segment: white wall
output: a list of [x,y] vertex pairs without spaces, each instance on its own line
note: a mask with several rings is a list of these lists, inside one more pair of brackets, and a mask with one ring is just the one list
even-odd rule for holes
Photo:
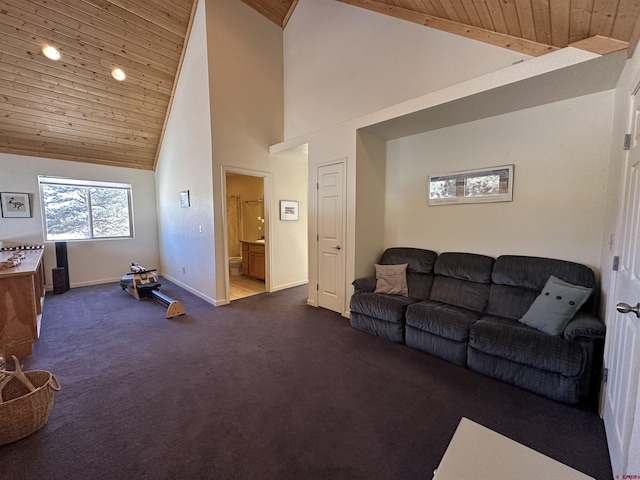
[[[442,153],[458,149],[462,158],[475,158],[452,133],[456,127],[483,148],[484,165],[459,160],[461,169],[521,162],[524,166],[516,171],[516,196],[525,194],[536,202],[527,212],[549,205],[525,184],[519,188],[517,179],[532,173],[537,180],[539,173],[518,158],[531,145],[535,151],[548,151],[536,142],[538,126],[555,125],[556,131],[569,134],[552,137],[558,148],[550,157],[563,164],[562,174],[578,170],[580,179],[586,181],[580,157],[585,152],[590,159],[589,174],[598,173],[600,182],[607,182],[613,91],[624,61],[623,55],[601,56],[570,47],[541,57],[530,58],[513,52],[418,26],[336,2],[301,0],[285,31],[285,142],[275,149],[303,142],[309,144],[309,185],[315,185],[318,164],[343,159],[346,170],[345,299],[350,299],[352,279],[369,273],[384,246],[406,241],[416,243],[423,234],[422,217],[410,218],[389,210],[406,208],[387,183],[394,174],[380,174],[386,160],[382,151],[384,140],[427,131],[447,131],[452,138],[438,146]],[[586,211],[578,201],[571,201],[575,210],[563,208],[576,232],[568,233],[571,227],[561,226],[552,240],[543,239],[538,230],[530,237],[500,237],[497,245],[476,247],[455,237],[444,246],[444,237],[436,237],[429,247],[438,250],[471,250],[486,249],[487,254],[546,252],[546,256],[581,261],[598,270],[604,223],[604,183],[597,184],[594,191],[599,201],[586,202],[593,212]],[[314,195],[309,196],[309,304],[317,305],[317,263],[315,215],[317,207]],[[519,130],[505,129],[515,138],[511,141],[499,129],[491,130],[491,119],[512,111],[513,119],[531,114],[533,124],[521,120]],[[416,158],[414,166],[424,175],[421,181],[411,168],[397,170],[397,183],[420,181],[419,200],[425,202],[427,169]],[[590,125],[584,118],[574,119],[560,113],[561,123],[551,105],[564,108],[566,98],[582,98],[595,102],[595,106],[567,102],[579,117],[598,116]],[[376,47],[378,39],[388,40],[385,28],[393,29],[392,41],[399,40],[392,52]],[[590,133],[602,143],[572,135],[574,121]],[[539,243],[578,241],[577,247],[547,248]],[[480,118],[477,124],[482,134],[464,130],[464,123]],[[428,81],[411,84],[417,69],[426,74]],[[416,44],[413,34],[441,37]],[[377,214],[382,208],[385,219],[394,218],[383,227]],[[446,228],[458,232],[455,221],[445,218]],[[424,60],[424,56],[442,54],[441,62]],[[510,145],[510,150],[490,151],[501,144]],[[541,161],[552,171],[559,170],[545,158]],[[483,210],[486,206],[459,206],[465,213],[467,207]],[[373,19],[390,25],[372,27]],[[339,12],[351,20],[343,26]],[[554,193],[546,198],[564,198]],[[516,214],[517,225],[524,223]]]
[[[357,150],[356,189],[357,195],[355,203],[356,229],[356,240],[354,256],[354,262],[355,266],[354,277],[359,278],[371,275],[373,271],[372,259],[378,259],[384,248],[384,237],[385,225],[384,221],[386,180],[386,142],[366,132],[357,132]],[[360,232],[358,225],[363,228]]]
[[[603,228],[605,220],[606,186],[614,94],[612,90],[532,108],[387,142],[386,187],[384,222],[384,246],[411,246],[431,249],[438,252],[449,251],[473,252],[496,256],[503,254],[516,254],[548,257],[584,263],[599,273]],[[429,174],[496,166],[515,163],[513,202],[440,206],[427,206],[427,178]]]
[[[554,69],[558,64],[584,61],[589,56],[574,52],[567,55],[550,56],[548,61],[536,62],[526,55],[428,28],[331,0],[300,0],[284,32],[285,144],[309,143],[309,185],[315,188],[318,164],[340,160],[344,161],[346,182],[345,297],[348,301],[351,291],[350,282],[367,270],[382,249],[383,239],[381,222],[375,213],[384,202],[384,195],[374,192],[370,185],[380,182],[380,172],[384,169],[383,146],[373,146],[371,139],[356,138],[358,130],[378,122],[454,100],[460,95],[471,94],[493,84],[507,83],[516,77]],[[317,305],[317,262],[315,213],[317,208],[315,195],[309,195],[309,304]],[[512,63],[526,60],[512,69]],[[530,69],[524,65],[535,63]]]
[[[271,290],[274,291],[307,283],[308,279],[308,248],[307,244],[308,214],[307,162],[283,157],[271,156],[271,169],[274,181],[270,215],[271,219],[269,237],[271,253],[272,286]],[[299,202],[299,221],[285,221],[279,220],[280,211],[279,200],[291,200]]]
[[285,138],[290,139],[322,128],[367,114],[398,103],[508,66],[529,56],[380,14],[332,0],[300,0],[284,31],[285,87]]
[[[159,238],[162,274],[210,302],[215,303],[215,269],[213,205],[213,187],[211,129],[208,105],[209,89],[206,46],[205,1],[199,1],[177,86],[156,169]],[[191,207],[185,209],[180,207],[180,191],[189,190]]]
[[[278,220],[278,200],[305,200],[299,196],[306,193],[306,168],[293,159],[270,157],[269,146],[283,140],[283,79],[282,30],[274,24],[243,3],[235,0],[207,0],[207,36],[214,182],[213,186],[216,259],[224,259],[226,231],[224,227],[224,171],[231,171],[266,177],[265,210],[269,258],[267,262],[267,287],[272,291],[307,282],[307,250],[298,246],[306,241],[306,215],[298,222],[282,222]],[[216,261],[216,304],[227,302],[225,277],[228,272],[228,263],[224,261]]]
[[[70,284],[74,287],[116,281],[127,272],[129,263],[135,261],[150,268],[158,266],[158,233],[156,219],[155,188],[153,172],[133,169],[43,158],[5,154],[0,153],[0,190],[30,193],[32,218],[0,218],[0,239],[14,242],[39,244],[43,243],[42,211],[37,179],[38,175],[56,176],[77,179],[128,183],[132,185],[134,225],[135,238],[112,240],[76,242],[67,242]],[[47,289],[52,286],[51,269],[57,266],[54,243],[46,243],[44,256],[45,274]]]

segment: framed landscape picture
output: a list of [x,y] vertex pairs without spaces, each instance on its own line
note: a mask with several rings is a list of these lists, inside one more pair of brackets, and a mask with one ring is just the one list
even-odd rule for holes
[[432,206],[471,203],[510,202],[513,198],[513,179],[514,165],[507,165],[481,169],[429,175],[427,187],[428,204]]
[[22,217],[27,218],[31,217],[30,200],[30,196],[28,193],[2,192],[0,195],[0,201],[2,213],[2,217],[9,218]]

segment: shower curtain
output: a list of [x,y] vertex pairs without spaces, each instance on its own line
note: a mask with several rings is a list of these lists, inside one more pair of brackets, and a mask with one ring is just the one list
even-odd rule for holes
[[240,240],[243,238],[242,231],[242,197],[238,195],[227,195],[227,223],[228,257],[242,257]]

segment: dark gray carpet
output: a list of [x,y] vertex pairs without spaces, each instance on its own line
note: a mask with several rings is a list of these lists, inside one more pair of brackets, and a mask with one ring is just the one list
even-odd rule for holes
[[563,405],[402,346],[353,330],[346,319],[335,313],[306,306],[306,286],[242,299],[222,307],[214,307],[164,280],[162,292],[183,302],[188,315],[170,320],[164,318],[165,307],[151,300],[138,302],[114,284],[80,288],[46,298],[40,339],[25,367],[52,371],[61,383],[47,427],[23,440],[0,448],[0,478],[4,480],[60,479],[430,479],[463,415],[598,479],[612,478],[602,422],[591,409]]

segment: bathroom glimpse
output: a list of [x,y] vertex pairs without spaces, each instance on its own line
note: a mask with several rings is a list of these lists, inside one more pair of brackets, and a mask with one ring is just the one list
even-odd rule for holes
[[264,178],[237,174],[227,173],[226,179],[227,203],[227,230],[231,299],[264,292],[265,267],[264,252],[265,233],[264,214]]

